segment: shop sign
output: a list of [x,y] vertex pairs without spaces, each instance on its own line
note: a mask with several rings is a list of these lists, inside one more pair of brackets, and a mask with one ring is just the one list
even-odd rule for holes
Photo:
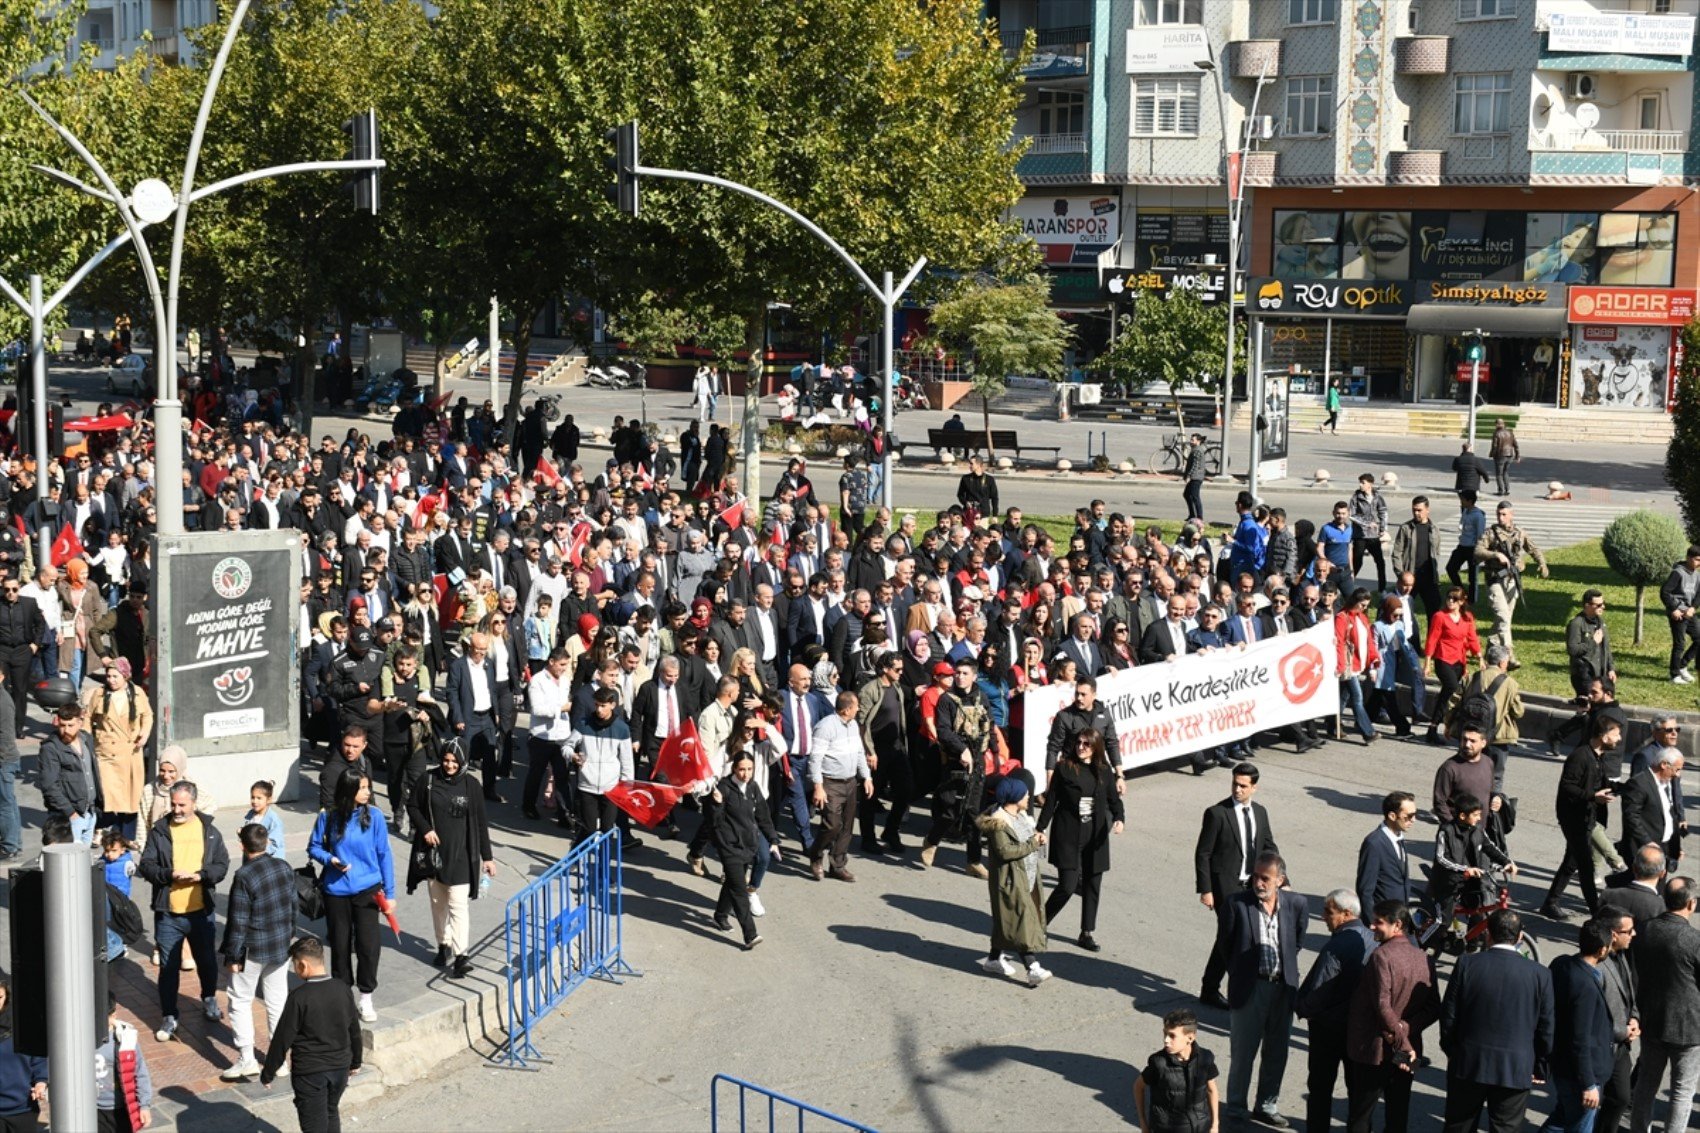
[[1695,30],[1695,17],[1689,15],[1618,12],[1553,11],[1548,16],[1547,51],[1647,55],[1687,56],[1691,53]]
[[1198,62],[1212,57],[1212,51],[1204,29],[1201,25],[1180,25],[1164,27],[1141,27],[1127,32],[1126,74],[1149,74],[1172,73],[1196,74]]
[[1408,312],[1411,302],[1411,290],[1408,281],[1382,281],[1358,283],[1307,279],[1291,280],[1254,278],[1247,282],[1247,309],[1253,315],[1298,314],[1331,315],[1403,315]]
[[1477,380],[1483,388],[1491,383],[1491,366],[1485,363],[1477,364],[1466,362],[1460,362],[1455,365],[1454,377],[1456,382],[1463,385],[1468,385],[1472,379],[1472,371],[1477,372]]
[[1618,336],[1618,328],[1614,325],[1584,325],[1582,337],[1585,341],[1614,342]]
[[1668,288],[1634,288],[1574,286],[1569,288],[1569,321],[1574,324],[1681,326],[1694,318],[1696,311],[1696,291],[1692,289]]
[[1229,219],[1225,212],[1193,211],[1162,211],[1140,208],[1132,222],[1135,252],[1134,265],[1138,268],[1188,268],[1201,264],[1211,257],[1224,265],[1229,257],[1230,230]]
[[1227,270],[1223,265],[1186,270],[1170,268],[1120,271],[1109,274],[1104,282],[1104,295],[1112,301],[1130,301],[1143,292],[1162,295],[1173,289],[1193,290],[1207,304],[1221,303],[1227,289]]
[[1429,302],[1481,307],[1510,308],[1551,307],[1563,302],[1563,289],[1545,284],[1515,283],[1502,283],[1480,280],[1467,282],[1432,281],[1425,285],[1427,293],[1424,301]]
[[1023,232],[1040,246],[1046,264],[1056,266],[1074,265],[1095,266],[1098,255],[1111,247],[1120,237],[1119,200],[1111,195],[1079,196],[1029,195],[1014,205],[1011,216]]

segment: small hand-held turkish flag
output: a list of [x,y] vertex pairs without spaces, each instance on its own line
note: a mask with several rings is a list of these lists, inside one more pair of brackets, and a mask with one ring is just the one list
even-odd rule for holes
[[558,471],[547,457],[540,457],[534,469],[534,477],[543,484],[547,486],[553,486],[561,482],[561,477]]
[[718,518],[730,528],[735,529],[741,527],[745,520],[746,501],[740,498],[719,514]]
[[399,941],[401,936],[398,920],[395,909],[395,905],[380,888],[375,895],[375,902]]
[[694,721],[686,719],[677,731],[664,741],[657,755],[652,775],[682,789],[710,777],[711,766],[701,747],[700,738]]
[[667,817],[684,792],[660,783],[630,781],[620,781],[605,793],[605,797],[643,826],[653,828]]
[[51,564],[56,568],[61,567],[70,560],[84,554],[85,549],[76,535],[71,524],[67,522],[51,546]]

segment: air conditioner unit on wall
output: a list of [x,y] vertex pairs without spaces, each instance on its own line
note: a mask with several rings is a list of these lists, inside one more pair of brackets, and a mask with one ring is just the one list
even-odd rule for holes
[[1569,73],[1567,85],[1567,93],[1570,98],[1588,100],[1597,98],[1597,77],[1591,73]]

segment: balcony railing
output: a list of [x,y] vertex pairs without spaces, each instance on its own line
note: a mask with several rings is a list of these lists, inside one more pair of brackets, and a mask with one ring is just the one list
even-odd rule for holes
[[[1035,29],[1036,48],[1040,49],[1048,47],[1086,42],[1092,40],[1092,29],[1090,25],[1074,25],[1064,27]],[[1004,51],[1012,54],[1021,48],[1026,29],[1017,29],[1001,32],[1000,41]]]
[[79,41],[84,49],[99,52],[106,52],[114,50],[115,42],[112,36],[86,35],[80,37]]
[[1529,144],[1531,150],[1634,152],[1652,153],[1682,153],[1688,149],[1688,135],[1687,131],[1555,129],[1531,132]]
[[1028,140],[1032,143],[1026,152],[1034,154],[1086,153],[1088,148],[1084,133],[1054,133],[1047,134],[1017,135],[1017,141]]

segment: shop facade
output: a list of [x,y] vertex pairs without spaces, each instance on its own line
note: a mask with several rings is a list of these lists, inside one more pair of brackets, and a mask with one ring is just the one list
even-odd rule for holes
[[[1676,188],[1535,190],[1439,187],[1416,190],[1262,190],[1255,199],[1250,277],[1244,302],[1260,374],[1282,374],[1293,396],[1321,396],[1332,381],[1348,402],[1437,406],[1467,403],[1472,375],[1486,404],[1665,412],[1676,327],[1686,320],[1700,272],[1700,216],[1688,192]],[[1472,362],[1470,346],[1482,344],[1482,359]],[[1614,318],[1620,310],[1638,313],[1632,321]]]

